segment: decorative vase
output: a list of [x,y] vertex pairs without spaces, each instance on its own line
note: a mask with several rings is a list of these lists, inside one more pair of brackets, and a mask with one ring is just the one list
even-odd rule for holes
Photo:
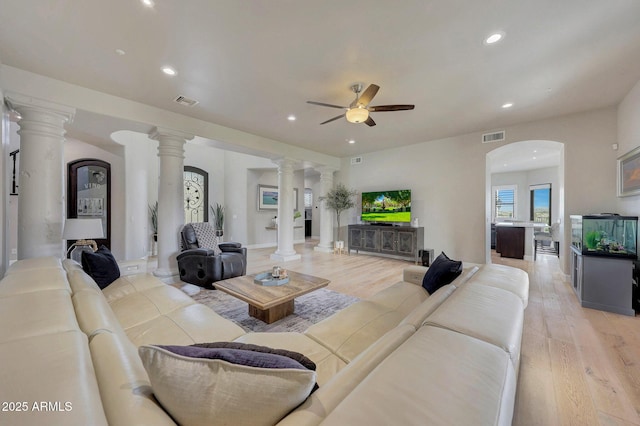
[[221,229],[216,229],[215,232],[215,236],[220,237],[224,236],[223,235],[223,230]]

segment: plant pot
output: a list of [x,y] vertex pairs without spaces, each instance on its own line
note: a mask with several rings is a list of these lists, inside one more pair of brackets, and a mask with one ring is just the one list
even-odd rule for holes
[[157,242],[157,233],[154,233],[153,236],[153,241],[156,242]]
[[221,229],[216,229],[215,232],[215,236],[220,237],[224,236],[223,235],[223,230]]

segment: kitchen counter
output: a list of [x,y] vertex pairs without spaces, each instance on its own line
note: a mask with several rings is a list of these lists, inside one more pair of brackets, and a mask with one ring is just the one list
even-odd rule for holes
[[533,260],[534,247],[533,246],[533,234],[549,226],[545,224],[533,222],[496,222],[496,250],[503,257],[509,257],[529,260]]

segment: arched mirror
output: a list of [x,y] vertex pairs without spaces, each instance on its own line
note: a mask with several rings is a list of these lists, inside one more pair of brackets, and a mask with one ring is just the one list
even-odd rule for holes
[[[91,219],[101,219],[103,231],[105,238],[95,240],[98,246],[104,245],[111,249],[110,226],[111,208],[110,185],[110,163],[95,159],[81,159],[68,163],[68,203],[67,214],[68,218]],[[67,243],[69,248],[75,241],[70,239]]]

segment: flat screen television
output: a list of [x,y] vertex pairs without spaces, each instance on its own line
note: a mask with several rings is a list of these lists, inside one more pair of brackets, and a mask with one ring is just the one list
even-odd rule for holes
[[361,218],[363,222],[384,223],[406,223],[411,222],[411,190],[392,190],[390,191],[362,192],[362,211]]

